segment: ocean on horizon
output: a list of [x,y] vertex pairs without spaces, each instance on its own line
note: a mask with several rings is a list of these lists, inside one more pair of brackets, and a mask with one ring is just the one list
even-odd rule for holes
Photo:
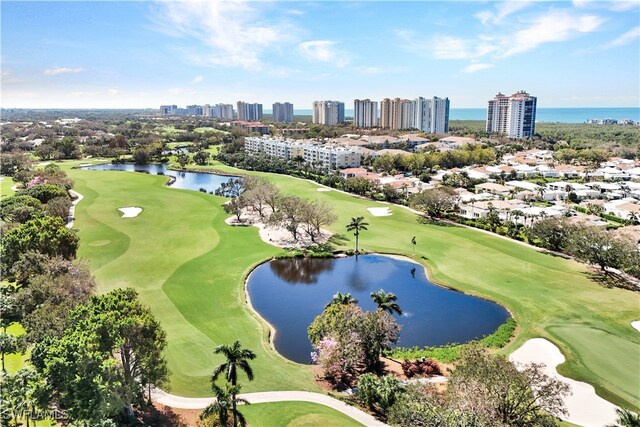
[[[589,119],[614,119],[619,120],[630,119],[636,121],[640,121],[640,108],[628,107],[604,108],[592,107],[594,108],[541,108],[537,108],[536,121],[541,122],[576,123],[584,123]],[[450,120],[486,120],[487,108],[450,108]],[[295,109],[293,114],[310,116],[312,113],[312,109]],[[353,109],[345,109],[345,116],[353,116]],[[271,110],[265,110],[265,114],[270,114]]]

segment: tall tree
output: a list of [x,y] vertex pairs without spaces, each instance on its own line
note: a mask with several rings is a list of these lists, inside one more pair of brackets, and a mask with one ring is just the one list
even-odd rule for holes
[[[93,296],[88,304],[79,306],[70,313],[71,324],[60,338],[50,338],[37,344],[33,349],[31,360],[37,371],[42,374],[51,388],[58,405],[67,409],[71,419],[89,424],[121,414],[128,418],[133,415],[133,406],[142,403],[145,389],[149,383],[158,384],[167,377],[167,370],[158,370],[158,365],[166,364],[161,354],[166,346],[166,335],[148,308],[140,304],[135,289],[116,289],[104,295]],[[153,364],[153,372],[148,371]]]
[[376,305],[377,304],[378,308],[384,311],[388,311],[390,314],[397,313],[398,315],[402,315],[402,311],[399,305],[395,301],[397,300],[397,296],[395,294],[386,292],[381,288],[378,292],[372,292],[370,295]]
[[359,251],[359,235],[361,230],[367,230],[368,222],[364,221],[364,217],[361,216],[356,218],[352,217],[350,223],[346,227],[347,231],[354,231],[354,235],[356,239],[356,243],[355,250],[357,254]]
[[246,426],[246,420],[242,413],[236,409],[238,404],[251,404],[245,399],[236,397],[240,393],[241,385],[226,385],[224,389],[212,381],[212,389],[215,398],[215,402],[206,407],[200,415],[200,419],[206,423],[209,420],[215,420],[213,425],[217,425],[227,427],[229,423],[229,413],[231,416],[232,420],[237,419],[239,425],[243,427]]
[[[214,383],[223,372],[226,380],[234,386],[237,386],[237,372],[238,368],[244,372],[250,381],[253,380],[253,371],[248,361],[255,359],[256,355],[252,350],[242,348],[240,341],[236,341],[231,345],[224,344],[219,346],[214,350],[214,354],[221,354],[225,357],[225,361],[214,369],[211,379]],[[232,393],[233,399],[232,405],[233,409],[233,425],[237,427],[236,404],[236,393]]]

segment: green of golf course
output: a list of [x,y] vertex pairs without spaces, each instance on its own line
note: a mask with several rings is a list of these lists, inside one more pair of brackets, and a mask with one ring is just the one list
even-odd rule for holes
[[[263,242],[254,227],[231,227],[224,223],[223,198],[202,193],[165,187],[166,177],[134,173],[89,171],[70,168],[80,162],[63,162],[62,166],[75,182],[74,189],[86,197],[77,205],[75,226],[81,239],[78,257],[88,260],[102,293],[118,287],[135,287],[167,331],[169,343],[166,355],[171,373],[170,393],[186,396],[206,396],[210,394],[209,378],[213,367],[223,360],[212,353],[215,346],[239,340],[259,356],[252,362],[255,381],[243,380],[243,392],[282,390],[318,390],[309,367],[284,360],[270,347],[267,328],[245,304],[244,279],[254,266],[282,251]],[[587,268],[577,262],[548,255],[512,241],[463,227],[420,224],[417,215],[404,208],[375,202],[336,191],[318,192],[318,184],[286,176],[261,173],[285,193],[326,201],[334,207],[338,219],[329,229],[348,238],[345,247],[353,247],[353,237],[346,234],[345,226],[351,217],[364,216],[370,225],[360,236],[361,248],[372,251],[412,255],[411,237],[416,235],[417,245],[415,259],[427,267],[431,279],[437,283],[498,302],[508,308],[520,325],[518,336],[502,351],[507,355],[531,337],[544,337],[557,345],[568,360],[559,369],[562,374],[594,385],[599,395],[616,404],[636,410],[640,407],[638,384],[640,380],[640,334],[629,325],[639,316],[640,298],[637,293],[617,288],[606,288],[590,279]],[[143,212],[136,218],[121,218],[118,207],[140,206]],[[376,217],[367,212],[367,207],[391,207],[392,216]],[[214,168],[237,173],[242,172],[216,163]]]

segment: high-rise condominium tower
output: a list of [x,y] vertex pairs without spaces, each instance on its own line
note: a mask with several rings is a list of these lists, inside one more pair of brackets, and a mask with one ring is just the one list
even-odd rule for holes
[[362,100],[356,99],[354,102],[354,125],[357,127],[373,127],[377,126],[378,112],[378,103],[369,99]]
[[246,121],[258,121],[262,119],[263,115],[262,108],[262,104],[254,103],[251,104],[240,101],[237,101],[237,107],[238,119]]
[[385,98],[381,103],[380,127],[394,129],[417,129],[429,133],[436,133],[441,134],[448,133],[449,107],[449,99],[435,97],[428,99],[419,96],[418,98],[411,100],[396,98],[392,100]]
[[293,104],[286,102],[283,103],[277,102],[273,104],[272,109],[273,121],[278,122],[284,122],[289,123],[293,121]]
[[507,134],[508,138],[529,138],[533,136],[535,132],[535,122],[537,98],[529,95],[526,91],[518,91],[509,97],[499,92],[493,100],[488,101],[488,107],[486,127],[487,131]]
[[344,123],[344,103],[339,101],[313,101],[313,123],[315,124],[334,125]]

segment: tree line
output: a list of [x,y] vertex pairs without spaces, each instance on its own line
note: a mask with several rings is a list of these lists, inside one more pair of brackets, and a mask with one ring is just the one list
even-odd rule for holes
[[[14,169],[14,178],[25,183],[25,188],[0,199],[2,274],[7,281],[0,288],[0,349],[2,357],[2,388],[0,392],[2,425],[16,425],[20,422],[31,423],[52,415],[78,425],[128,425],[135,417],[135,411],[146,406],[151,389],[164,383],[169,377],[163,354],[166,344],[166,334],[148,308],[143,305],[133,289],[118,289],[103,295],[92,295],[97,285],[86,264],[75,260],[79,241],[76,233],[65,226],[70,202],[69,190],[73,184],[57,165],[50,165],[36,171],[28,167]],[[5,371],[5,354],[24,352],[30,350],[29,364],[12,375]],[[18,338],[6,330],[15,323],[21,324],[26,333]]]

